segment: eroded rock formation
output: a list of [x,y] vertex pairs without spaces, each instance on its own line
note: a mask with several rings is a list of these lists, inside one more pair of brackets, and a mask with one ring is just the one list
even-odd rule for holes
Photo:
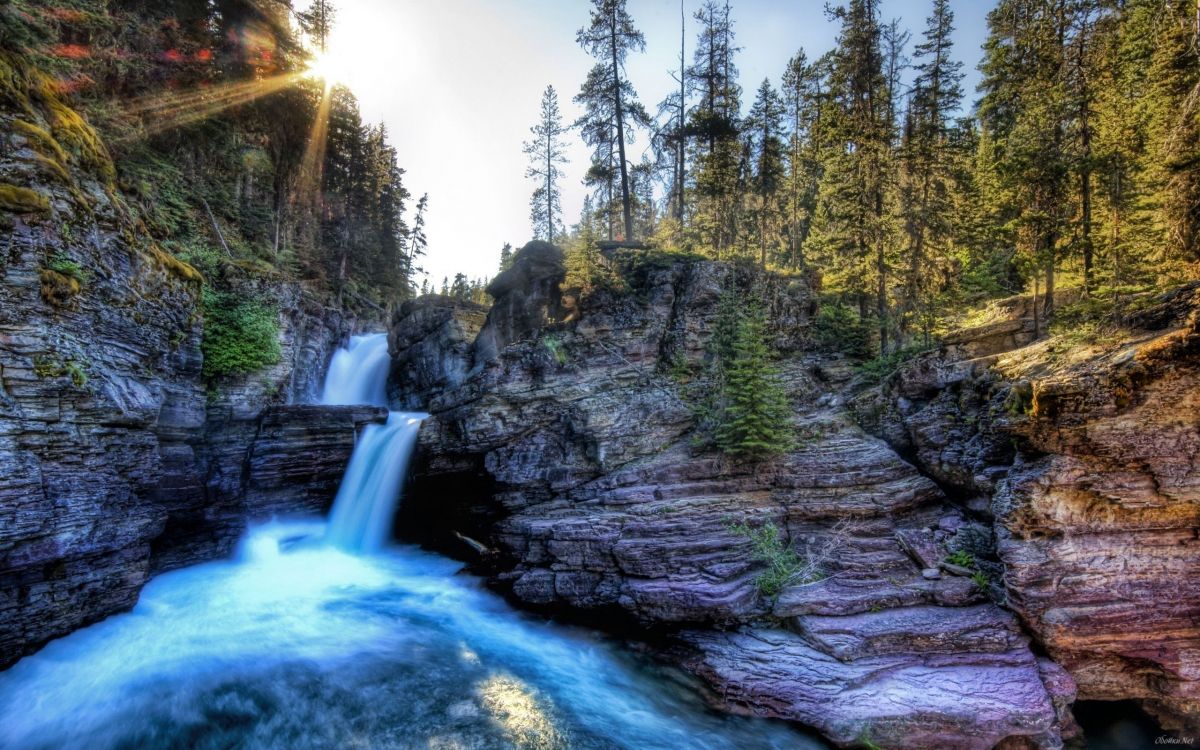
[[[674,657],[710,684],[714,702],[735,711],[805,722],[844,746],[869,740],[890,748],[1020,746],[1056,747],[1076,730],[1068,712],[1074,685],[1065,673],[1034,655],[1012,616],[991,603],[976,581],[939,569],[951,541],[976,526],[937,487],[881,440],[864,433],[846,409],[849,368],[805,350],[811,295],[803,279],[784,280],[744,266],[634,254],[617,262],[628,289],[585,295],[577,307],[558,312],[560,270],[539,246],[536,264],[514,263],[516,282],[501,275],[494,286],[501,296],[478,335],[471,360],[431,379],[417,372],[397,376],[427,386],[409,397],[433,414],[423,430],[415,485],[406,503],[500,551],[494,575],[527,604],[622,615],[674,635]],[[797,411],[798,449],[769,462],[740,463],[693,443],[697,418],[678,381],[704,369],[722,291],[753,289],[767,298],[770,325]],[[426,359],[428,320],[441,315],[440,340],[462,357],[473,310],[423,309],[420,302],[392,321],[393,354],[399,367]],[[755,583],[763,568],[741,526],[760,528],[770,523],[820,572],[769,596]],[[456,484],[476,490],[461,503],[444,488]],[[536,299],[507,300],[508,291]],[[416,353],[396,343],[414,341]]]
[[994,326],[1024,327],[1029,321],[996,324],[983,331],[984,345],[965,331],[943,349],[908,365],[858,404],[864,423],[913,455],[924,470],[969,500],[984,518],[994,518],[998,562],[1002,563],[1006,600],[1028,631],[1076,680],[1081,700],[1138,700],[1168,727],[1194,733],[1200,725],[1200,417],[1200,291],[1193,284],[1167,295],[1128,322],[1129,333],[1094,345],[1065,348],[1056,338],[1015,349],[986,343]]

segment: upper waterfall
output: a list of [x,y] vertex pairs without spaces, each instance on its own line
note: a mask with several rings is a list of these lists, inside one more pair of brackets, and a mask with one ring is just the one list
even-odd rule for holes
[[326,376],[320,403],[326,405],[362,405],[387,406],[386,386],[390,361],[386,334],[369,334],[351,337],[349,347],[337,350],[330,363]]

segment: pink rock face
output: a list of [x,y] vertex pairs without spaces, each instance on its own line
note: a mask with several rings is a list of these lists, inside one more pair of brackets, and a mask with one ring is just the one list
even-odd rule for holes
[[[1053,657],[1075,677],[1081,698],[1100,700],[1139,699],[1168,726],[1195,732],[1200,726],[1200,480],[1200,319],[1194,311],[1183,327],[1142,338],[1043,378],[1034,378],[1030,420],[1019,428],[1034,448],[1048,455],[1021,466],[1001,487],[995,499],[1001,555],[1006,567],[1006,584],[1015,608]],[[1000,367],[1018,368],[1022,363],[1016,354]]]
[[[1036,747],[1061,747],[1061,729],[1051,696],[1038,670],[1037,660],[1019,639],[1012,650],[979,649],[966,643],[951,652],[925,651],[918,646],[927,629],[914,632],[911,645],[903,645],[907,625],[902,609],[899,619],[890,611],[873,615],[875,631],[894,629],[894,646],[855,660],[842,660],[809,645],[801,635],[781,630],[744,629],[737,632],[687,631],[680,637],[693,651],[686,663],[715,687],[721,704],[741,713],[798,720],[817,728],[839,746],[857,746],[869,741],[886,748],[989,750],[1004,740],[1021,739]],[[944,614],[954,620],[953,609]]]
[[973,510],[992,513],[1008,603],[1027,630],[1076,681],[1081,700],[1138,700],[1167,727],[1190,733],[1200,731],[1200,383],[1200,284],[1194,283],[1167,294],[1128,322],[1136,329],[1122,341],[1061,350],[1053,339],[1002,352],[991,337],[995,327],[982,331],[987,357],[964,361],[960,357],[980,355],[971,332],[960,333],[943,351],[912,363],[881,388],[860,397],[855,407],[861,422],[912,454],[925,472],[968,497]]

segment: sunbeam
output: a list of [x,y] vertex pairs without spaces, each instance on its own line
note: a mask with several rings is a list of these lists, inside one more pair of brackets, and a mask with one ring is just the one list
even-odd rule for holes
[[125,110],[127,114],[138,116],[142,122],[142,127],[116,140],[122,142],[140,139],[205,120],[232,108],[244,105],[275,93],[294,85],[304,77],[304,73],[288,73],[260,80],[217,87],[203,87],[186,92],[149,96],[135,101]]

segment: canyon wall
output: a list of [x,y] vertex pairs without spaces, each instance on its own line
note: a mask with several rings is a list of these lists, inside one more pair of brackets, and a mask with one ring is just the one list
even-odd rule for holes
[[131,218],[116,187],[113,164],[97,134],[59,98],[44,75],[7,56],[0,59],[9,93],[0,113],[0,669],[51,639],[133,605],[141,587],[153,573],[227,554],[248,520],[281,511],[320,510],[331,501],[359,424],[381,418],[378,410],[344,409],[321,412],[285,406],[314,392],[332,349],[355,323],[317,300],[301,284],[278,282],[269,290],[246,288],[245,294],[268,294],[278,300],[282,355],[278,364],[254,375],[207,384],[202,377],[201,277],[195,270],[154,245]]
[[1068,348],[1055,338],[1033,344],[995,336],[997,330],[1031,328],[1029,318],[1016,317],[949,338],[946,345],[897,371],[880,389],[863,394],[857,407],[864,423],[912,457],[920,467],[994,524],[1007,604],[1046,652],[1075,678],[1081,700],[1136,700],[1168,727],[1190,734],[1200,730],[1200,447],[1200,285],[1194,283],[1162,296],[1124,322],[1128,333]]
[[[813,297],[807,279],[774,277],[749,266],[637,253],[611,260],[624,287],[585,294],[572,306],[560,297],[561,255],[545,244],[523,249],[492,286],[497,304],[481,323],[478,310],[428,298],[407,305],[392,321],[394,380],[405,384],[409,402],[430,411],[404,513],[476,540],[492,578],[527,605],[585,617],[633,620],[669,638],[668,655],[707,683],[713,703],[727,710],[804,722],[842,746],[873,742],[888,748],[1058,746],[1076,731],[1069,709],[1075,685],[1058,665],[1035,654],[1016,618],[991,600],[1000,587],[943,564],[945,555],[991,533],[882,440],[865,433],[847,407],[857,379],[844,360],[810,350],[809,333]],[[767,462],[736,461],[699,442],[694,385],[702,383],[723,292],[766,299],[768,327],[794,407],[797,448]],[[752,531],[771,528],[812,567],[812,575],[766,591]],[[455,364],[441,368],[419,366],[437,349],[448,352]]]

